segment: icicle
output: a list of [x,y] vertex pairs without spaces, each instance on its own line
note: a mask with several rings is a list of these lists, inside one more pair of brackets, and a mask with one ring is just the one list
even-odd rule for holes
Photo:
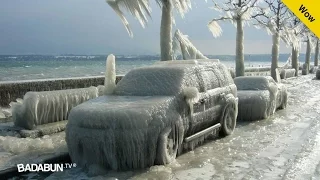
[[183,94],[185,95],[187,103],[188,103],[190,109],[190,113],[192,116],[193,112],[193,104],[197,103],[199,100],[199,92],[197,88],[195,87],[189,87],[184,89]]
[[105,89],[104,93],[105,95],[112,94],[116,86],[116,79],[115,62],[115,56],[112,54],[111,54],[107,57],[106,64],[106,68],[105,79],[104,86],[105,84]]
[[181,33],[179,29],[177,29],[174,35],[174,43],[172,44],[176,45],[174,47],[175,52],[180,46],[181,53],[183,57],[184,60],[191,59],[209,59],[201,53],[192,43],[188,38],[188,36]]

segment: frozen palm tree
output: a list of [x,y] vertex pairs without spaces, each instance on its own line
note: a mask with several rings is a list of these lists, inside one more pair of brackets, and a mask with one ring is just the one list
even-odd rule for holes
[[265,14],[268,14],[268,9],[262,9],[258,7],[258,0],[227,0],[224,2],[220,3],[220,5],[213,1],[214,5],[213,9],[220,12],[225,14],[219,18],[216,18],[210,21],[208,25],[209,29],[212,33],[214,37],[221,36],[222,30],[217,21],[231,21],[231,23],[235,25],[237,29],[236,36],[236,76],[244,76],[244,44],[243,46],[244,38],[244,33],[243,26],[249,24],[252,18],[256,16],[258,12]]
[[297,42],[296,38],[293,33],[292,29],[289,27],[289,23],[292,19],[294,17],[290,15],[290,11],[288,9],[281,1],[282,0],[264,0],[265,4],[269,7],[270,11],[269,15],[263,14],[259,14],[256,19],[258,23],[257,26],[261,27],[266,28],[268,34],[272,34],[272,54],[271,71],[271,75],[275,80],[277,79],[277,75],[276,70],[278,67],[279,53],[280,39],[281,39],[288,45],[292,44],[293,42],[295,47],[297,46]]
[[[160,39],[161,57],[161,61],[173,60],[172,39],[172,34],[173,14],[172,10],[174,8],[178,10],[179,14],[183,17],[186,12],[191,8],[191,4],[190,0],[156,0],[156,1],[162,9],[162,14],[160,32]],[[123,11],[119,8],[124,8],[130,12],[134,17],[136,17],[142,26],[144,28],[148,20],[148,16],[151,17],[151,13],[150,0],[105,0],[110,5],[120,18],[122,22],[125,26],[131,38],[133,35],[128,22],[124,15]]]
[[174,35],[173,46],[174,53],[175,52],[179,50],[180,50],[183,58],[184,60],[191,59],[209,59],[201,53],[192,43],[188,38],[188,36],[181,33],[179,29],[177,30],[176,31]]

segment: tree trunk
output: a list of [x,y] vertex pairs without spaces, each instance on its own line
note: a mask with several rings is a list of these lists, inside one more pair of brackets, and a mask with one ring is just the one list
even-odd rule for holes
[[305,68],[306,74],[309,74],[310,66],[311,51],[311,47],[310,40],[308,37],[307,43],[306,54],[305,64]]
[[314,66],[318,66],[319,56],[319,39],[317,39],[316,48],[315,49],[315,53]]
[[160,31],[160,41],[161,57],[161,61],[164,61],[173,60],[172,40],[172,10],[173,8],[171,2],[170,4],[170,0],[164,0],[163,3],[162,11],[162,15]]
[[299,50],[294,48],[293,46],[292,49],[292,68],[294,68],[296,70],[295,75],[296,76],[298,76],[299,67],[298,65],[299,59],[298,61],[299,55]]
[[277,32],[271,37],[273,37],[272,54],[271,72],[271,75],[274,80],[277,81],[278,78],[277,77],[276,69],[278,68],[279,51],[280,37],[278,32]]
[[236,43],[236,77],[240,76],[244,76],[244,45],[243,47],[244,39],[243,22],[241,18],[237,19],[237,26]]

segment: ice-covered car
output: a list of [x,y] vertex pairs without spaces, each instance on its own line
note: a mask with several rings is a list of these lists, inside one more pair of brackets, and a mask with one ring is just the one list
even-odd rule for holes
[[218,61],[202,60],[196,61],[189,60],[159,63],[151,66],[134,69],[127,73],[117,85],[112,95],[102,96],[79,105],[71,110],[66,130],[66,139],[71,159],[79,165],[87,167],[93,165],[107,169],[120,170],[143,168],[158,164],[166,164],[175,159],[177,155],[188,149],[193,148],[214,132],[223,136],[230,135],[235,129],[238,104],[236,96],[237,89],[227,68]]
[[238,77],[234,79],[236,85],[238,90],[237,95],[239,103],[238,106],[239,107],[238,114],[238,121],[249,121],[263,119],[267,118],[271,115],[278,109],[282,109],[286,108],[287,102],[287,90],[285,86],[280,83],[276,83],[271,76],[253,76],[249,77]]

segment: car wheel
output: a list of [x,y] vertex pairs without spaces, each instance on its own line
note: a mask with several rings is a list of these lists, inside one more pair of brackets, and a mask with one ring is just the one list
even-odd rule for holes
[[168,164],[174,160],[176,158],[178,149],[178,145],[177,140],[174,139],[174,136],[171,127],[167,127],[160,135],[159,137],[157,151],[157,155],[155,163],[159,165],[163,165]]
[[233,133],[234,130],[236,125],[237,109],[235,108],[237,108],[235,103],[230,103],[226,106],[221,122],[221,129],[219,133],[220,136],[223,137],[227,136]]

